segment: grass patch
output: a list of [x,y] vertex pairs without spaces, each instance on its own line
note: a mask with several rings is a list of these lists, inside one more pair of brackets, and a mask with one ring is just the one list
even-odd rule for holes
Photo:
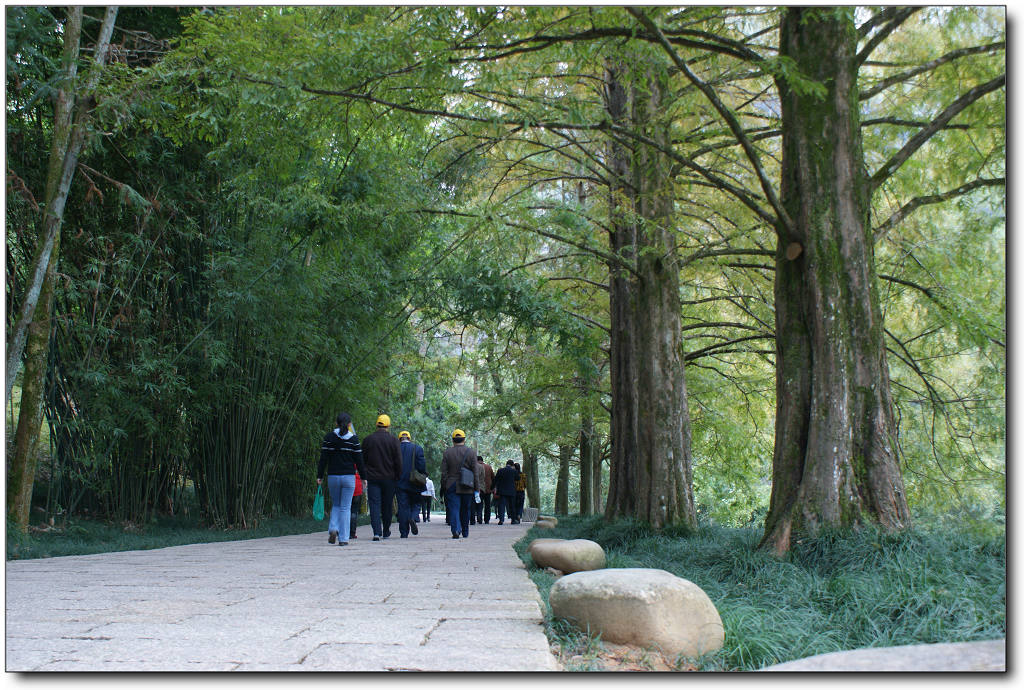
[[998,639],[1006,636],[1005,576],[1006,572],[1005,538],[1004,534],[916,530],[892,535],[870,528],[853,533],[827,533],[797,542],[789,555],[781,560],[754,549],[761,536],[761,529],[708,527],[689,533],[658,534],[642,524],[629,521],[604,522],[603,518],[560,518],[555,530],[532,530],[514,547],[528,568],[545,603],[549,640],[574,656],[589,645],[562,622],[552,619],[546,597],[556,578],[534,566],[526,550],[534,537],[587,538],[603,545],[610,568],[638,567],[663,569],[698,585],[707,593],[719,611],[726,632],[723,649],[695,660],[676,660],[676,666],[708,671],[745,671],[823,653],[860,648]]
[[[312,533],[327,530],[327,520],[319,521],[310,518],[281,517],[264,519],[258,528],[246,529],[218,529],[202,526],[196,518],[181,517],[158,517],[153,523],[143,526],[113,524],[94,520],[72,519],[60,528],[33,527],[27,535],[7,525],[6,554],[8,560],[41,558],[133,550],[142,550],[190,544],[229,541]],[[360,516],[360,524],[365,524],[369,516]]]

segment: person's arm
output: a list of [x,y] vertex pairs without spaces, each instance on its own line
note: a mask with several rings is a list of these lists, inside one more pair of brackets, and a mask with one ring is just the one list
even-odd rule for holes
[[391,445],[392,453],[393,477],[395,481],[399,481],[401,479],[402,467],[402,460],[401,445],[396,437],[392,437],[394,442]]
[[364,483],[364,489],[365,487],[365,481],[366,471],[362,449],[358,436],[354,434],[348,439],[353,457],[353,459],[360,477]]
[[325,448],[326,438],[322,442],[320,455],[317,472],[317,482],[319,485],[322,481],[327,463],[327,452]]

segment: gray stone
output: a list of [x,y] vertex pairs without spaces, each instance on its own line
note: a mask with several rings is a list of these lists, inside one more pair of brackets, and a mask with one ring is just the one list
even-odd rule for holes
[[530,546],[529,552],[534,562],[540,567],[550,567],[566,574],[583,571],[597,570],[606,567],[606,556],[601,546],[595,542],[584,539],[562,540],[543,539],[534,541]]
[[574,573],[560,578],[550,589],[549,601],[553,615],[567,620],[581,630],[600,635],[603,641],[657,649],[670,657],[678,655],[697,656],[719,649],[724,641],[724,629],[719,614],[708,596],[694,584],[660,569],[604,569]]
[[1005,659],[1005,639],[980,642],[946,643],[878,648],[869,648],[828,653],[766,667],[760,671],[822,671],[931,672],[958,671],[963,672],[1002,672],[1006,670]]
[[[473,527],[468,540],[453,541],[443,520],[419,525],[419,536],[373,544],[364,526],[359,538],[343,548],[327,545],[325,533],[139,551],[6,562],[6,671],[295,671],[339,670],[524,671],[559,670],[544,633],[542,601],[512,545],[527,532],[528,526]],[[493,653],[480,654],[481,639]]]

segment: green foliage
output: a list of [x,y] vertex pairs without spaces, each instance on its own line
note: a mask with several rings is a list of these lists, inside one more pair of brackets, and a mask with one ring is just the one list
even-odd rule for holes
[[[761,535],[756,528],[703,527],[691,535],[655,535],[630,522],[607,524],[598,519],[561,519],[554,531],[532,531],[515,546],[546,602],[554,577],[533,568],[526,549],[533,537],[584,538],[598,542],[605,550],[611,567],[661,568],[698,585],[713,601],[725,626],[725,647],[696,661],[700,670],[749,671],[773,664],[828,652],[861,648],[996,639],[1006,636],[1006,534],[985,535],[965,530],[931,532],[920,530],[891,534],[869,529],[854,533],[826,533],[815,539],[799,540],[784,561],[754,549]],[[587,644],[561,631],[549,616],[552,640],[569,638],[578,648]]]

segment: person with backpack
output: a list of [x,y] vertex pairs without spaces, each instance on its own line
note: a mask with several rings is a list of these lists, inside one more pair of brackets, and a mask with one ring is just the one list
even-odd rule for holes
[[476,465],[476,453],[473,448],[465,445],[466,437],[462,429],[455,429],[452,433],[453,446],[446,449],[443,455],[441,465],[441,486],[449,513],[449,519],[453,539],[467,538],[469,534],[469,518],[474,495],[480,489],[475,469]]
[[410,530],[414,536],[419,533],[413,513],[414,508],[418,513],[419,505],[419,495],[425,484],[413,483],[413,469],[425,476],[426,468],[423,448],[419,445],[412,442],[410,431],[401,431],[399,436],[402,464],[401,474],[396,488],[397,508],[400,538],[408,538]]
[[355,489],[356,471],[366,471],[359,440],[352,429],[350,415],[344,412],[337,415],[336,421],[339,426],[326,435],[321,444],[321,451],[317,474],[317,484],[321,486],[326,469],[328,488],[332,503],[329,524],[328,544],[348,545],[348,540],[340,537],[340,533],[343,527],[348,535],[351,518],[351,506]]

